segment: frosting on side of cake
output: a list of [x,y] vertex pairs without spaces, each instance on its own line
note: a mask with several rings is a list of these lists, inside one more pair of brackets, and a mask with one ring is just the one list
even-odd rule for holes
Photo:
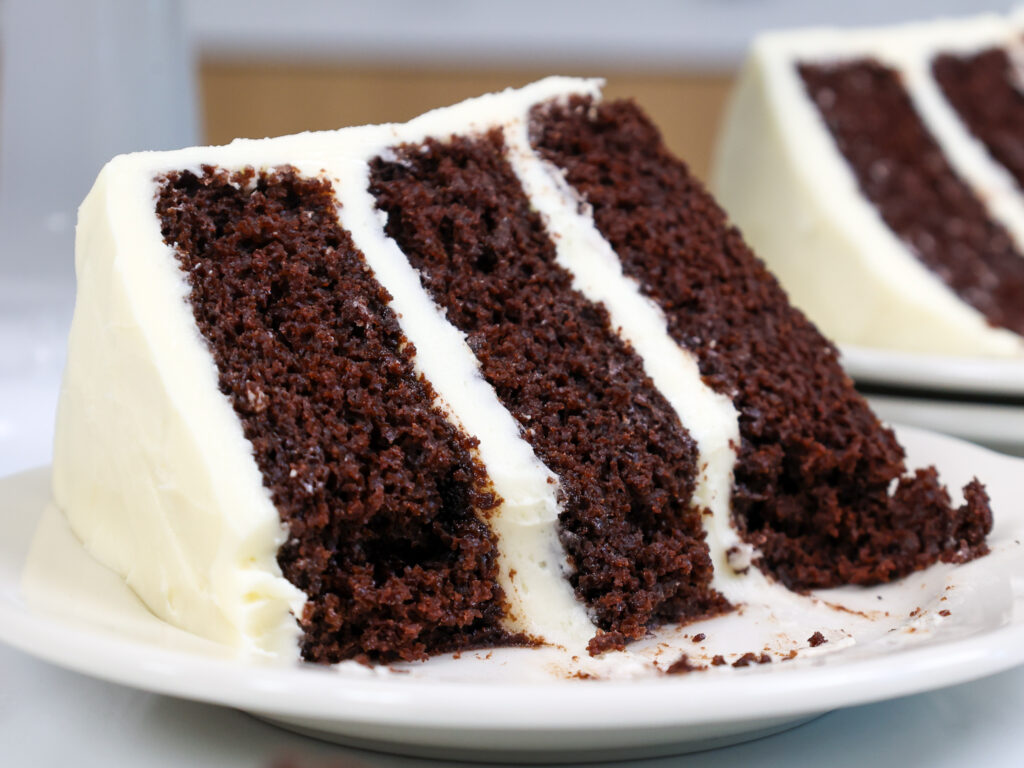
[[1024,207],[1013,189],[1012,179],[962,126],[935,86],[930,73],[933,56],[944,51],[969,52],[1005,43],[1012,36],[1004,20],[988,16],[966,21],[953,21],[853,32],[814,30],[766,35],[756,42],[740,78],[717,151],[712,186],[735,222],[780,278],[794,300],[832,337],[842,342],[932,353],[1005,356],[1024,354],[1024,339],[1008,330],[992,327],[979,312],[965,303],[909,251],[863,194],[799,77],[796,66],[801,63],[826,65],[856,59],[876,60],[899,71],[917,111],[958,174],[986,201],[990,215],[1007,229],[1019,244],[1024,233]]
[[163,241],[154,211],[155,171],[167,168],[156,155],[115,158],[104,170],[81,208],[77,233],[78,298],[70,335],[55,438],[53,479],[55,499],[90,553],[120,575],[161,619],[246,651],[295,655],[299,630],[290,613],[300,614],[306,596],[282,577],[275,557],[286,536],[234,412],[217,387],[217,371],[191,316],[186,279]]

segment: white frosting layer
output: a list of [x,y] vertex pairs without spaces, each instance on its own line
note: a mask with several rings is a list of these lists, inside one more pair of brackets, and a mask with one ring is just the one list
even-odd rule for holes
[[931,75],[931,60],[942,51],[962,54],[1009,43],[1014,33],[1003,18],[984,16],[969,20],[944,21],[879,30],[813,30],[765,35],[755,43],[734,94],[716,155],[711,187],[748,240],[778,276],[793,299],[829,335],[841,342],[939,354],[1011,356],[1024,354],[1024,338],[990,326],[981,314],[963,301],[915,257],[885,223],[876,208],[861,193],[854,174],[840,154],[819,111],[808,96],[795,66],[798,62],[823,63],[867,56],[899,70],[916,109],[959,175],[987,202],[991,215],[1006,227],[1020,247],[1024,249],[1024,204],[1009,175],[970,134],[941,95]]
[[758,571],[741,580],[730,565],[730,552],[744,554],[747,566],[752,558],[749,545],[743,542],[731,522],[731,495],[736,446],[740,443],[738,415],[730,399],[711,390],[702,380],[696,358],[674,342],[668,332],[666,318],[658,305],[643,295],[637,282],[624,275],[618,256],[597,229],[590,210],[569,187],[559,169],[542,160],[531,148],[526,121],[509,125],[505,132],[511,164],[534,207],[540,212],[555,243],[558,263],[573,276],[573,287],[594,303],[603,303],[609,313],[612,326],[640,357],[647,374],[675,411],[698,447],[696,487],[692,503],[697,515],[708,509],[712,514],[702,516],[715,573],[713,586],[731,600],[741,601],[746,598],[746,589],[737,593],[738,582],[762,582],[765,577]]
[[80,211],[76,248],[78,293],[57,420],[54,455],[54,495],[76,533],[96,558],[120,574],[158,616],[173,624],[245,650],[294,653],[299,628],[288,612],[299,612],[306,597],[280,576],[275,554],[286,536],[231,405],[218,389],[217,371],[193,321],[184,274],[162,239],[154,208],[153,155],[116,158],[104,169]]
[[[297,624],[306,597],[284,580],[274,556],[286,536],[229,400],[218,391],[216,365],[194,322],[187,298],[189,288],[172,248],[163,243],[154,209],[158,175],[208,164],[230,170],[294,166],[301,175],[328,178],[341,205],[339,219],[388,293],[404,333],[416,349],[414,364],[437,392],[439,406],[456,425],[479,441],[478,453],[503,504],[485,518],[498,538],[499,577],[510,605],[508,625],[582,657],[596,629],[568,582],[566,559],[558,538],[558,481],[520,435],[520,427],[483,377],[463,334],[450,324],[421,285],[419,276],[384,230],[386,219],[368,190],[368,161],[398,144],[503,128],[513,167],[555,239],[560,264],[573,275],[575,287],[593,301],[604,302],[623,337],[640,354],[646,370],[695,439],[700,454],[695,506],[714,512],[704,518],[716,571],[715,586],[733,600],[746,600],[748,590],[769,588],[758,571],[740,580],[728,565],[729,550],[744,549],[729,520],[734,446],[739,442],[737,415],[730,401],[704,386],[695,360],[668,337],[665,317],[622,272],[618,259],[558,173],[532,153],[527,136],[528,114],[533,105],[574,92],[599,97],[599,82],[551,77],[520,90],[494,94],[426,114],[406,124],[370,126],[165,153],[143,153],[116,158],[104,170],[80,211],[77,251],[79,293],[60,408],[54,466],[55,499],[92,555],[121,575],[159,617],[190,631],[250,651],[293,659],[297,654]],[[625,653],[618,661],[587,660],[584,666],[631,665]]]
[[383,285],[390,291],[405,334],[417,349],[415,364],[436,390],[443,408],[464,430],[479,440],[479,453],[498,495],[504,500],[500,508],[486,518],[498,538],[499,579],[509,601],[510,629],[523,632],[581,654],[596,631],[584,605],[577,600],[565,576],[568,569],[557,531],[558,489],[556,477],[537,459],[527,442],[520,435],[520,428],[482,376],[462,333],[450,325],[422,287],[419,277],[396,245],[382,231],[386,218],[368,191],[367,161],[400,143],[418,143],[429,137],[447,138],[455,131],[465,135],[524,120],[533,105],[567,92],[599,94],[599,82],[550,78],[520,90],[494,94],[426,114],[406,124],[381,130],[372,126],[357,130],[358,147],[352,145],[346,166],[329,169],[340,199],[344,202],[340,217]]

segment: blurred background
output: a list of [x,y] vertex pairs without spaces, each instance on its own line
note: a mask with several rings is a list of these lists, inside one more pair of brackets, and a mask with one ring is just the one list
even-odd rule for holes
[[961,0],[862,0],[853,3],[812,0],[637,0],[631,2],[538,0],[497,3],[462,0],[380,0],[369,2],[315,0],[0,0],[0,474],[47,462],[66,331],[73,304],[73,234],[76,208],[104,162],[116,153],[208,143],[373,122],[404,120],[428,109],[553,74],[604,76],[609,97],[633,96],[658,122],[669,144],[701,176],[708,170],[715,133],[732,81],[752,37],[763,29],[812,25],[853,26],[1008,9],[1016,3]]

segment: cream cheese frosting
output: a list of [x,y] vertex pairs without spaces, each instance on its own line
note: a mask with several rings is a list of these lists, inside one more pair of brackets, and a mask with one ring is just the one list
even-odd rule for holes
[[556,170],[534,154],[527,136],[530,109],[536,104],[573,94],[599,97],[601,81],[549,78],[524,88],[486,96],[432,112],[405,124],[372,126],[262,140],[240,140],[226,146],[121,156],[108,163],[81,208],[76,247],[78,295],[59,410],[54,463],[54,498],[91,554],[121,576],[157,616],[177,626],[251,653],[289,660],[298,657],[298,625],[306,596],[283,578],[275,556],[286,535],[230,402],[218,389],[216,365],[192,318],[187,281],[170,246],[164,243],[153,205],[160,175],[212,165],[229,170],[291,166],[301,175],[328,179],[340,204],[339,219],[388,293],[403,332],[416,349],[414,365],[435,390],[438,406],[455,425],[479,440],[478,453],[503,504],[486,518],[499,540],[498,576],[509,604],[508,628],[582,655],[596,628],[566,578],[569,567],[558,537],[558,481],[522,437],[518,425],[483,377],[465,338],[432,301],[402,251],[384,232],[385,220],[368,189],[369,161],[396,145],[502,128],[513,168],[556,242],[558,259],[587,299],[604,302],[623,338],[639,353],[646,370],[693,436],[700,453],[695,505],[714,512],[704,518],[716,571],[714,586],[733,599],[742,597],[741,583],[769,588],[756,568],[740,577],[729,567],[729,552],[743,546],[731,524],[729,501],[739,424],[731,401],[704,386],[694,357],[669,339],[664,316],[623,273],[616,256]]
[[698,476],[692,504],[696,511],[707,509],[713,513],[702,517],[715,573],[712,586],[731,600],[742,600],[742,592],[737,592],[737,582],[759,582],[765,577],[758,571],[738,580],[735,565],[737,552],[748,567],[752,556],[750,546],[741,540],[731,521],[730,499],[736,454],[734,446],[740,444],[739,416],[731,400],[703,383],[696,358],[671,340],[663,311],[643,294],[635,280],[624,275],[617,254],[598,231],[590,209],[565,182],[562,172],[531,149],[526,122],[508,124],[505,133],[511,163],[527,195],[542,216],[556,246],[558,264],[573,276],[573,287],[594,303],[602,303],[609,312],[612,325],[643,361],[645,372],[668,401],[698,447]]
[[971,135],[942,96],[931,74],[932,59],[941,52],[965,54],[996,46],[1018,46],[1019,27],[996,15],[852,32],[826,29],[767,34],[755,42],[733,95],[715,157],[711,187],[745,237],[778,276],[792,298],[831,338],[844,343],[936,354],[1006,356],[1024,355],[1024,337],[989,325],[981,314],[963,301],[909,251],[863,194],[801,81],[796,64],[871,58],[898,71],[919,115],[958,175],[985,200],[990,215],[1006,228],[1020,248],[1024,243],[1024,201],[1010,176]]

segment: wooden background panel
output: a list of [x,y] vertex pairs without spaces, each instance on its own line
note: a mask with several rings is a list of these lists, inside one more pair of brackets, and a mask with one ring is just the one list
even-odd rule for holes
[[[487,92],[525,84],[549,73],[524,70],[469,70],[354,68],[329,65],[203,62],[200,81],[205,142],[219,144],[240,136],[255,138],[369,123],[403,121],[434,107],[446,105]],[[670,147],[688,162],[697,174],[706,178],[714,138],[731,81],[729,75],[652,75],[631,73],[607,75],[607,98],[631,97],[636,99],[661,128]]]

